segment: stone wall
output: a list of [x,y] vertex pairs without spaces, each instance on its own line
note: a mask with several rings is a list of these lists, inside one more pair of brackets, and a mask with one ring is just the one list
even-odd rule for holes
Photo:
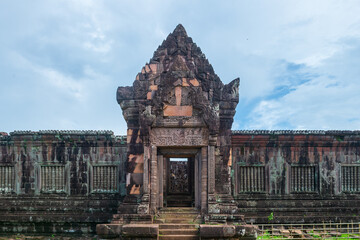
[[[127,149],[126,136],[116,137],[109,131],[41,131],[37,132],[14,132],[9,135],[0,133],[0,232],[85,233],[94,233],[96,224],[110,222],[126,194],[126,170]],[[233,131],[231,152],[232,166],[232,192],[240,211],[244,215],[247,222],[262,223],[291,222],[360,221],[360,135],[360,131]]]
[[233,192],[240,210],[248,222],[264,223],[279,222],[295,222],[350,221],[359,221],[360,217],[360,161],[360,131],[233,131],[232,139],[233,179]]
[[125,194],[125,180],[124,165],[126,157],[126,137],[117,137],[110,131],[41,131],[37,132],[23,131],[17,131],[8,135],[4,133],[0,134],[0,232],[34,232],[91,233],[95,232],[95,228],[98,223],[110,222]]

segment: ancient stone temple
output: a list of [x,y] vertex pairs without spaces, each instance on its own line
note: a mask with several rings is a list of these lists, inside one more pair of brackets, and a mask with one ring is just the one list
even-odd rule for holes
[[[117,93],[117,101],[121,107],[128,126],[127,143],[126,183],[127,195],[114,220],[116,222],[133,222],[132,218],[153,218],[163,207],[194,207],[201,220],[210,221],[241,221],[242,217],[238,212],[231,191],[231,183],[230,168],[231,128],[239,96],[239,78],[226,85],[223,84],[202,52],[187,34],[182,25],[178,25],[172,34],[158,47],[150,61],[144,66],[131,87],[119,87]],[[180,158],[184,161],[175,161]]]
[[199,48],[187,34],[183,26],[178,25],[156,50],[153,56],[137,74],[132,86],[117,88],[117,99],[127,123],[127,136],[114,136],[113,131],[14,131],[9,134],[0,132],[0,234],[16,232],[37,233],[98,234],[101,238],[158,239],[241,238],[246,239],[256,238],[256,224],[284,223],[360,222],[360,131],[295,131],[231,130],[236,107],[239,100],[239,79],[223,84]]
[[226,85],[223,84],[199,48],[186,33],[182,25],[178,25],[175,29],[155,52],[149,63],[144,66],[131,87],[119,87],[117,93],[117,100],[121,107],[128,126],[128,160],[126,165],[127,179],[126,183],[129,202],[134,201],[129,198],[141,198],[134,211],[145,214],[154,214],[160,208],[169,203],[179,189],[172,189],[182,182],[176,181],[169,181],[171,174],[179,174],[171,171],[172,167],[176,167],[172,158],[186,158],[186,173],[178,169],[180,176],[187,174],[186,188],[180,193],[190,199],[189,206],[195,206],[204,214],[227,213],[232,214],[236,212],[236,205],[232,204],[230,168],[231,127],[239,97],[239,78]]

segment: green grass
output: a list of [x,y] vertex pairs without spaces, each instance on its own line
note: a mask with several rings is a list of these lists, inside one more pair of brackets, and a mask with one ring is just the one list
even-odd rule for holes
[[[306,238],[309,239],[327,239],[331,240],[342,239],[360,239],[360,234],[350,234],[352,233],[346,234],[341,234],[340,236],[332,237],[322,237],[322,235],[318,235],[312,231],[306,234]],[[258,239],[294,239],[294,237],[292,236],[277,235],[275,236],[271,234],[267,231],[265,231],[265,233],[257,238]],[[325,236],[329,234],[323,234]]]

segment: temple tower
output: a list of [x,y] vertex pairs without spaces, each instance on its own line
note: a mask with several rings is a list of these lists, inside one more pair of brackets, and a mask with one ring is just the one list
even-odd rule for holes
[[[237,209],[232,200],[230,171],[231,165],[230,153],[231,139],[231,128],[239,96],[239,78],[225,85],[221,81],[200,49],[187,34],[183,26],[179,24],[175,29],[158,48],[150,60],[137,75],[131,87],[119,87],[117,91],[117,100],[122,109],[128,127],[127,134],[128,151],[127,156],[126,175],[127,196],[118,213],[154,214],[160,209],[169,205],[171,201],[171,196],[182,193],[184,201],[200,210],[205,219],[211,219],[213,214],[236,214]],[[180,200],[171,204],[182,204]],[[171,161],[178,159],[187,161]]]

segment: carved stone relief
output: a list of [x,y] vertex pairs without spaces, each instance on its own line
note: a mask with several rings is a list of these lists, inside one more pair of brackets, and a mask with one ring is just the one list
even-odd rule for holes
[[204,146],[208,144],[208,133],[207,129],[201,128],[155,128],[151,130],[150,139],[151,143],[157,146]]
[[169,194],[190,194],[189,189],[189,180],[188,165],[188,161],[170,161],[170,167],[169,172],[170,170],[169,179],[170,179],[169,184]]

